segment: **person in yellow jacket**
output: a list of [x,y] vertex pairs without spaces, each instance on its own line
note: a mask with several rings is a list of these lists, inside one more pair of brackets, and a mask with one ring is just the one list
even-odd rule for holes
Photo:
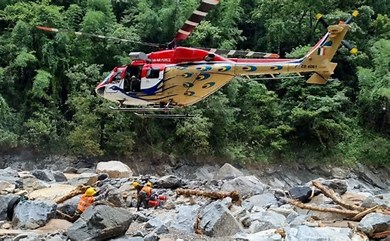
[[137,196],[137,211],[141,210],[140,209],[141,204],[144,204],[142,205],[146,208],[150,207],[148,203],[152,194],[152,186],[153,186],[151,182],[146,182],[148,183],[144,186],[142,188],[139,192]]

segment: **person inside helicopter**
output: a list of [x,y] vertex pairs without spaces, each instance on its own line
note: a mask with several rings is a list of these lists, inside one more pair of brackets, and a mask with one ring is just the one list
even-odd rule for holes
[[141,81],[139,77],[138,77],[140,73],[140,69],[138,68],[135,69],[135,68],[128,67],[126,71],[126,73],[124,81],[124,91],[127,92],[139,92],[141,87]]

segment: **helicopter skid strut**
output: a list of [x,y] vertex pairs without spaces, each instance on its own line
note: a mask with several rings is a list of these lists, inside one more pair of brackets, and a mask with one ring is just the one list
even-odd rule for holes
[[114,107],[110,106],[110,109],[115,110],[129,112],[133,113],[137,116],[143,118],[189,118],[193,117],[193,115],[187,114],[178,114],[172,113],[173,111],[177,109],[178,108],[168,107],[124,107],[118,106],[120,107]]

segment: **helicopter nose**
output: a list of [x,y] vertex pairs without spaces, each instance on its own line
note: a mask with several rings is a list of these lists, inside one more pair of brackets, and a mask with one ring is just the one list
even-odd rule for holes
[[105,85],[100,85],[98,86],[97,86],[95,90],[98,95],[103,96],[105,91]]

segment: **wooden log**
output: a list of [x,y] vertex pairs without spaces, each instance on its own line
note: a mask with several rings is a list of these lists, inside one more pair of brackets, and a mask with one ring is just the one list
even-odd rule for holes
[[383,239],[389,236],[390,236],[390,231],[383,231],[385,232],[374,233],[372,237],[370,238],[379,239]]
[[353,216],[351,217],[358,215],[360,212],[356,210],[349,210],[333,208],[325,208],[304,204],[296,200],[292,200],[290,199],[289,198],[288,203],[293,205],[302,209],[306,209],[314,211],[325,212],[335,213],[344,215],[349,216]]
[[176,190],[176,194],[178,195],[191,196],[201,196],[210,198],[214,200],[221,199],[228,197],[232,198],[232,202],[238,205],[241,205],[241,198],[238,192],[237,191],[229,192],[219,192],[205,191],[194,189],[184,189],[180,188]]
[[86,193],[85,192],[89,187],[90,186],[79,185],[73,190],[69,193],[55,200],[56,203],[58,204],[62,203],[71,198],[80,194]]
[[351,218],[351,220],[356,221],[358,221],[362,219],[363,217],[372,212],[375,212],[378,207],[379,206],[374,206],[374,207],[367,209],[361,212],[355,216]]
[[332,190],[326,187],[319,182],[317,181],[312,181],[312,184],[317,188],[322,191],[323,194],[334,201],[337,204],[341,206],[350,210],[356,210],[362,212],[366,210],[365,208],[351,204],[346,203],[336,196],[335,192]]

